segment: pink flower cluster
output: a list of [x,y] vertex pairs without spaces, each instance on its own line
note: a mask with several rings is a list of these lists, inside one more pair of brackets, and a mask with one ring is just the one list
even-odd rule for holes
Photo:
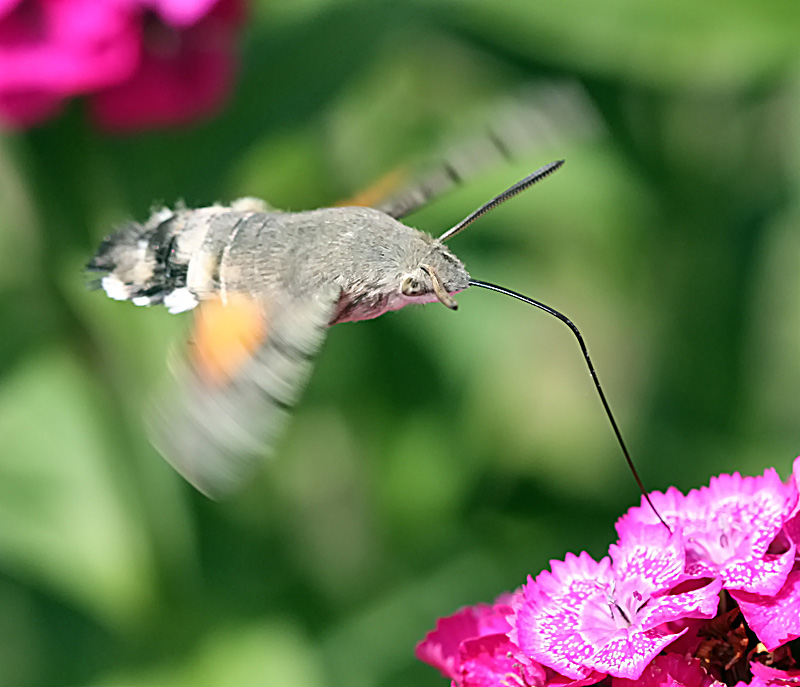
[[93,118],[106,129],[122,131],[182,123],[214,109],[226,96],[234,73],[234,39],[243,19],[243,0],[0,0],[0,121],[10,126],[25,127],[40,123],[57,113],[68,97],[88,95]]
[[586,553],[568,556],[491,605],[472,606],[440,620],[417,648],[417,657],[437,668],[457,687],[540,687],[613,683],[612,687],[708,687],[715,685],[770,687],[800,686],[800,670],[796,669],[790,643],[800,637],[800,462],[796,458],[792,477],[784,484],[773,468],[760,476],[720,475],[707,486],[684,494],[674,488],[649,494],[653,504],[668,525],[668,530],[645,501],[628,511],[616,524],[618,540],[599,563]]

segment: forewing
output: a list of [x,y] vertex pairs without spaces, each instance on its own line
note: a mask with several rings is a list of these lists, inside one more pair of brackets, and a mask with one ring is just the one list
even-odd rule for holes
[[[577,83],[543,83],[526,90],[498,107],[490,125],[485,127],[483,132],[458,142],[420,173],[413,175],[404,174],[390,175],[362,195],[369,203],[359,202],[362,196],[356,196],[354,205],[368,204],[398,219],[410,214],[453,188],[505,160],[513,160],[542,147],[560,145],[569,140],[582,140],[596,136],[602,129],[599,117],[590,99]],[[392,189],[387,182],[396,181],[396,186]],[[416,183],[404,183],[415,178]]]
[[330,293],[298,299],[286,297],[256,298],[249,296],[228,294],[225,300],[213,300],[200,304],[193,338],[188,355],[175,365],[176,383],[154,407],[149,422],[153,443],[176,470],[200,491],[213,498],[220,498],[237,489],[272,450],[309,377],[314,360],[338,305],[339,291],[331,289]]

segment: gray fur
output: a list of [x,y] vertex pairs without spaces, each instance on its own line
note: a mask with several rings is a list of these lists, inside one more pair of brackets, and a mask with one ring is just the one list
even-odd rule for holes
[[[156,280],[183,267],[186,271],[186,287],[199,301],[220,293],[285,294],[292,298],[303,298],[335,285],[341,292],[341,301],[331,323],[368,319],[412,303],[434,302],[432,280],[419,268],[422,263],[434,267],[448,293],[458,293],[467,287],[469,277],[462,263],[441,242],[374,209],[361,207],[331,208],[295,213],[236,211],[218,205],[194,210],[159,211],[143,226],[132,224],[105,241],[89,268],[107,272],[125,287],[130,299],[146,294],[157,296],[150,302],[159,303],[175,285]],[[143,250],[159,226],[165,237],[175,237],[172,252],[161,257],[167,264],[157,264],[152,249]],[[408,274],[417,278],[427,290],[411,299],[400,293],[401,283]]]
[[403,224],[381,212],[370,208],[354,207],[324,209],[306,212],[253,214],[241,221],[219,270],[221,284],[225,289],[256,294],[273,289],[296,298],[308,297],[332,285],[338,286],[342,295],[340,307],[332,323],[372,318],[410,302],[399,290],[403,278],[411,273],[427,285],[427,292],[416,298],[417,303],[435,301],[431,279],[420,273],[420,265],[426,263],[434,266],[448,292],[455,293],[467,288],[469,277],[463,265],[445,246],[426,234]]

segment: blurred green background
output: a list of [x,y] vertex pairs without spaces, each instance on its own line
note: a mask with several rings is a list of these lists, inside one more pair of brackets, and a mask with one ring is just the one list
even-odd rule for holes
[[165,373],[165,357],[186,337],[190,316],[134,307],[85,290],[81,269],[103,236],[127,217],[145,219],[153,202],[203,204],[254,194],[285,210],[325,206],[354,193],[396,166],[425,160],[519,89],[542,81],[582,88],[599,125],[592,135],[572,133],[568,123],[510,164],[493,167],[407,221],[436,235],[496,193],[545,162],[566,157],[564,170],[474,225],[451,244],[475,277],[500,283],[560,308],[580,326],[647,487],[697,487],[719,472],[756,473],[775,465],[785,476],[800,448],[800,260],[798,148],[800,101],[800,3],[785,1],[563,0],[559,2],[444,0],[378,2],[298,0],[256,4],[242,44],[242,72],[235,97],[218,119],[189,129],[115,139],[93,131],[77,105],[46,127],[0,140],[0,686],[179,687],[280,685],[284,687],[444,685],[442,676],[413,659],[414,645],[441,615],[515,587],[569,550],[604,555],[616,517],[639,499],[571,335],[560,323],[509,299],[473,289],[461,295],[458,314],[433,305],[333,328],[282,449],[247,491],[229,502],[211,503],[191,490],[152,450],[143,433],[141,412]]

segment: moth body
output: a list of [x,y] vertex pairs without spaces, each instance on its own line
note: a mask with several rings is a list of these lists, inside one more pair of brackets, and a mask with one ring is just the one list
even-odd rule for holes
[[198,309],[186,356],[173,367],[176,382],[151,412],[150,431],[153,442],[172,465],[200,490],[211,496],[225,495],[242,483],[259,459],[271,451],[309,376],[315,356],[330,324],[369,319],[412,303],[439,301],[455,309],[453,295],[469,286],[469,277],[462,263],[439,240],[402,223],[382,211],[365,207],[345,207],[286,213],[271,210],[259,201],[244,199],[230,205],[194,209],[158,210],[143,224],[129,223],[104,241],[87,269],[105,274],[99,282],[109,297],[142,305],[164,304],[172,313]]
[[449,295],[467,288],[469,277],[462,263],[438,240],[401,222],[378,210],[361,206],[288,213],[256,210],[250,200],[235,203],[231,207],[215,206],[198,209],[158,210],[143,226],[132,222],[104,241],[89,268],[107,273],[101,283],[108,296],[140,305],[164,304],[172,313],[191,309],[203,300],[237,294],[285,296],[289,299],[305,299],[333,287],[341,293],[330,323],[369,319],[412,303],[423,303],[437,300],[431,275],[420,267],[432,268]]
[[226,206],[216,205],[198,209],[159,209],[143,224],[131,222],[104,240],[87,269],[104,274],[99,282],[109,297],[142,305],[163,304],[173,313],[197,308],[187,354],[172,367],[175,382],[151,412],[150,431],[153,442],[167,460],[191,483],[209,496],[223,496],[240,486],[259,460],[272,450],[310,374],[313,361],[331,324],[369,319],[412,303],[439,302],[454,310],[457,306],[454,296],[472,283],[464,266],[442,243],[501,203],[550,174],[562,164],[560,160],[536,171],[478,209],[436,239],[397,220],[392,212],[358,206],[285,213],[272,210],[261,201],[245,198]]

